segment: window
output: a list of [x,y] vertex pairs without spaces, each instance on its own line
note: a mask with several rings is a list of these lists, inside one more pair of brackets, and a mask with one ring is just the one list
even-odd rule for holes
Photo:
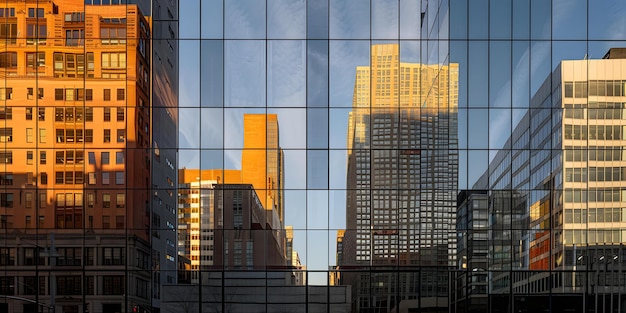
[[56,281],[57,279],[57,295],[80,295],[82,287],[81,276],[57,276]]
[[103,216],[102,219],[102,228],[107,229],[111,228],[110,227],[110,216]]
[[[40,173],[40,183],[43,185],[47,185],[48,183],[48,174],[44,172]],[[44,195],[44,199],[43,204],[45,204],[45,192]]]
[[78,247],[74,247],[70,248],[66,247],[61,247],[56,249],[59,255],[57,258],[57,266],[80,266],[82,263],[82,248]]
[[56,88],[55,91],[55,100],[59,101],[64,100],[64,89]]
[[24,248],[24,265],[44,265],[45,263],[45,257],[42,256],[43,253],[41,253],[40,249],[34,248]]
[[124,112],[124,108],[122,107],[118,107],[117,110],[117,121],[124,121],[124,117],[125,113]]
[[5,108],[0,107],[0,120],[11,120],[12,118],[12,108],[10,107],[3,107]]
[[65,13],[64,17],[64,21],[67,22],[84,22],[85,18],[84,19],[85,16],[83,12],[75,12],[71,13]]
[[74,101],[75,99],[74,95],[75,97],[74,89],[68,88],[69,89],[65,89],[65,100],[68,101]]
[[109,53],[104,51],[101,56],[102,58],[102,69],[126,69],[126,52],[113,52]]
[[26,128],[26,142],[28,143],[32,143],[33,141],[34,135],[33,128]]
[[107,122],[107,121],[111,121],[111,108],[107,107],[105,107],[104,110],[104,121]]
[[41,71],[45,70],[45,53],[43,52],[39,52],[33,53],[29,52],[27,53],[26,54],[26,60],[27,70],[30,71]]
[[[101,24],[101,41],[103,45],[107,45],[126,44],[126,27],[110,27],[112,26],[104,24],[106,25]],[[125,26],[125,19],[105,19],[108,20],[115,20],[117,21],[124,20],[124,26]]]
[[125,194],[123,193],[118,193],[116,196],[116,207],[119,208],[124,208],[125,206]]
[[75,110],[75,117],[77,122],[83,122],[84,120],[84,109],[81,107],[76,107]]
[[0,142],[5,143],[12,142],[12,128],[0,128]]
[[104,164],[108,164],[110,163],[109,152],[101,152],[101,162],[104,166]]
[[103,208],[110,208],[111,206],[111,195],[107,193],[104,193],[103,196],[103,202],[102,204]]
[[0,173],[0,185],[12,185],[13,183],[13,174],[11,173]]
[[12,88],[0,88],[0,100],[11,100],[13,91]]
[[44,16],[44,9],[42,8],[28,8],[28,17],[31,18],[43,18]]
[[95,172],[92,172],[88,173],[88,184],[91,185],[95,185],[97,183],[96,174]]
[[88,152],[88,164],[94,165],[95,163],[96,165],[95,156],[95,152]]
[[109,89],[104,89],[103,92],[103,97],[104,101],[110,101],[111,99],[111,90]]
[[0,17],[4,18],[7,17],[15,17],[15,8],[0,8]]
[[84,45],[84,30],[82,29],[70,29],[66,30],[66,45],[69,46],[80,46]]
[[124,292],[125,281],[124,280],[124,276],[104,276],[102,277],[103,281],[103,294],[106,295],[122,295]]
[[47,161],[46,158],[46,151],[40,151],[40,164],[45,165]]
[[93,121],[93,108],[89,107],[86,107],[85,110],[85,121],[89,122]]
[[125,141],[125,129],[118,129],[117,132],[117,142],[120,143]]
[[47,26],[44,19],[43,21],[33,22],[27,22],[27,44],[31,45],[36,44],[45,44],[47,36]]
[[[41,121],[45,121],[45,108],[41,107],[39,108],[38,109],[38,120]],[[42,98],[43,96],[43,88],[40,88],[40,94]]]
[[115,177],[117,186],[118,185],[123,185],[124,183],[124,172],[120,171],[116,172],[115,173]]
[[[0,266],[15,265],[15,248],[9,248],[4,247],[0,248]],[[6,220],[6,216],[2,216],[4,220]]]
[[31,165],[34,164],[34,155],[33,151],[27,151],[26,156],[26,161],[27,165]]
[[46,129],[44,128],[40,128],[39,131],[39,139],[40,143],[46,143]]
[[124,153],[122,152],[116,152],[116,164],[124,164]]
[[109,129],[104,129],[104,143],[110,143],[111,141],[111,130]]
[[102,261],[103,265],[123,265],[124,263],[124,248],[105,248],[107,247],[101,249],[103,249],[102,257],[103,257]]
[[118,216],[120,215],[116,216],[116,229],[124,229],[125,222],[124,221],[124,216]]
[[[4,39],[6,43],[11,44],[15,44],[17,40],[17,23],[13,22],[9,23],[4,23],[0,24],[0,38]],[[13,10],[15,9],[10,9]]]
[[102,184],[110,184],[110,173],[108,172],[102,172]]
[[57,143],[61,143],[65,142],[65,133],[64,129],[57,129],[56,132],[56,141]]
[[88,195],[87,193],[87,206],[88,208],[92,208],[94,207],[95,195],[93,193],[89,193]]
[[3,150],[5,151],[0,151],[0,164],[12,164],[12,151],[11,151]]
[[4,52],[0,53],[0,68],[9,69],[17,69],[17,52]]
[[13,208],[13,193],[0,193],[0,207],[11,208]]
[[65,153],[64,155],[63,151],[58,151],[54,153],[56,154],[56,160],[55,164],[65,164]]
[[92,143],[93,141],[93,129],[85,129],[85,142],[88,143]]
[[85,100],[88,101],[93,101],[93,89],[85,89]]
[[54,76],[59,77],[80,78],[85,77],[85,59],[87,59],[87,77],[93,77],[93,72],[94,68],[93,63],[93,53],[79,53],[81,54],[56,52],[53,54],[54,66]]
[[85,89],[83,88],[78,88],[75,90],[76,100],[79,101],[84,101],[85,99]]
[[125,100],[125,89],[119,89],[118,87],[117,92],[117,100]]
[[[31,107],[27,107],[26,110],[26,120],[32,120],[33,116],[33,108]],[[32,88],[29,88],[29,90],[32,90]]]
[[55,183],[58,184],[63,184],[64,182],[64,173],[62,172],[55,172]]

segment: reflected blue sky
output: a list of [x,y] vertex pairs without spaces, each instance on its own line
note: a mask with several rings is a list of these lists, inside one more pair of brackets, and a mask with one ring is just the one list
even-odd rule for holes
[[[285,151],[286,224],[296,228],[295,246],[308,269],[325,270],[335,262],[335,230],[345,226],[345,153],[347,118],[352,102],[356,66],[369,64],[369,45],[384,42],[400,42],[402,62],[445,62],[448,43],[420,42],[420,24],[421,0],[340,0],[318,1],[290,0],[236,0],[186,0],[180,2],[180,80],[180,167],[223,168],[239,168],[243,136],[243,113],[277,113],[279,117],[281,142]],[[532,95],[562,59],[601,58],[610,47],[626,47],[626,3],[619,0],[561,0],[477,1],[450,0],[450,20],[428,22],[450,25],[450,61],[460,63],[459,88],[459,152],[460,163],[459,188],[470,188],[487,167],[489,160],[508,138],[512,128],[523,116]],[[312,112],[315,107],[325,109]]]

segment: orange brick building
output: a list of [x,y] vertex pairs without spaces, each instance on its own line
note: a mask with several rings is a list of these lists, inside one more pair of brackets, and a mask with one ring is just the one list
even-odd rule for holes
[[[86,5],[84,0],[26,1],[9,0],[1,5],[0,75],[4,80],[0,90],[0,177],[1,181],[0,201],[2,277],[0,281],[0,292],[16,299],[0,299],[0,312],[28,312],[40,307],[54,305],[57,312],[124,312],[136,307],[152,307],[159,291],[158,280],[150,273],[170,254],[152,250],[151,238],[160,231],[161,224],[155,224],[152,208],[152,187],[160,185],[151,178],[155,167],[166,167],[153,161],[156,142],[152,142],[152,115],[151,20],[143,15],[139,6],[112,1],[107,5]],[[176,173],[172,168],[171,185],[175,182]]]

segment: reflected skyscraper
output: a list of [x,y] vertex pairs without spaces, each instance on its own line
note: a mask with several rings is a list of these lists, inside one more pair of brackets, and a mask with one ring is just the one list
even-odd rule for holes
[[[371,46],[371,66],[357,66],[354,92],[353,109],[349,117],[348,134],[347,213],[345,234],[343,240],[343,265],[358,268],[370,268],[372,272],[355,275],[353,283],[358,309],[385,313],[402,301],[422,297],[446,297],[446,286],[436,282],[447,279],[445,269],[454,264],[456,244],[454,232],[458,167],[457,140],[457,102],[458,64],[434,65],[401,62],[398,44],[380,44]],[[377,269],[389,271],[404,266],[432,267],[436,270],[389,274],[376,273]],[[426,290],[427,283],[436,286]]]
[[284,157],[282,149],[279,144],[279,131],[278,118],[276,114],[244,114],[244,149],[242,153],[242,175],[243,181],[252,184],[257,192],[265,209],[273,212],[279,217],[279,222],[273,222],[271,226],[279,230],[284,220],[284,205],[283,201],[284,195],[284,175],[283,171]]
[[[489,278],[485,292],[501,296],[501,304],[512,308],[517,304],[508,297],[513,293],[527,293],[540,299],[548,293],[571,297],[555,305],[560,308],[578,309],[582,306],[585,311],[602,311],[611,307],[617,308],[624,290],[619,277],[623,269],[624,243],[623,225],[626,212],[623,207],[626,185],[626,159],[622,141],[624,137],[624,107],[625,49],[610,49],[603,59],[561,61],[532,97],[528,113],[524,115],[505,145],[514,149],[501,149],[491,162],[490,167],[475,184],[473,188],[489,188],[489,204],[467,208],[467,215],[483,216],[488,212],[489,222],[488,240],[490,244],[488,261]],[[473,266],[459,266],[474,281],[485,273],[472,272]],[[537,301],[528,308],[547,309],[549,303]],[[476,231],[466,226],[463,231],[468,233]]]

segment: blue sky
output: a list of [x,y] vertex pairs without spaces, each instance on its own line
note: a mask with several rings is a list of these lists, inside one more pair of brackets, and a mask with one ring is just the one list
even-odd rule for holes
[[[386,1],[382,0],[341,0],[317,1],[291,0],[243,0],[231,1],[185,0],[180,2],[180,122],[180,168],[239,168],[243,136],[243,113],[276,113],[279,117],[281,144],[285,151],[286,223],[296,229],[295,245],[303,262],[312,270],[326,270],[334,261],[335,230],[345,226],[345,181],[347,116],[352,103],[355,66],[369,64],[369,44],[400,41],[402,62],[420,62],[424,41],[420,42],[419,17],[421,0]],[[609,47],[626,47],[626,4],[618,0],[571,0],[494,1],[472,0],[470,8],[455,7],[464,1],[454,1],[450,16],[451,29],[450,60],[460,63],[459,123],[460,161],[459,188],[469,188],[488,166],[488,161],[507,139],[512,127],[524,115],[531,96],[561,59],[601,58]],[[312,283],[325,283],[324,274],[313,275]],[[441,63],[442,56],[428,59],[429,63]],[[489,39],[511,39],[517,40],[485,41]],[[469,37],[472,42],[457,41]],[[329,11],[329,15],[315,15]]]

